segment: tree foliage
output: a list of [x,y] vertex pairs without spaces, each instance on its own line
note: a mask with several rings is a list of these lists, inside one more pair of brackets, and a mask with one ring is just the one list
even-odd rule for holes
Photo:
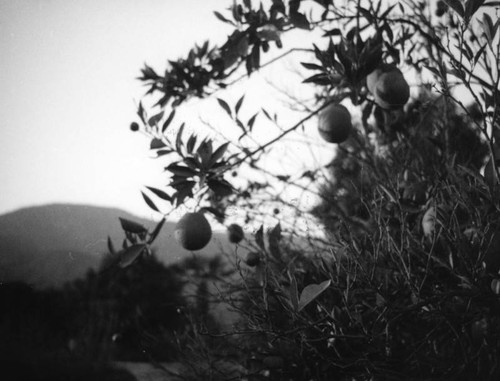
[[[219,223],[226,223],[229,208],[236,206],[246,211],[246,222],[263,220],[257,215],[272,205],[281,223],[267,231],[261,226],[245,243],[261,259],[255,267],[248,267],[235,257],[235,272],[240,278],[231,281],[231,290],[241,298],[229,301],[242,315],[241,325],[224,334],[225,348],[205,346],[206,364],[195,369],[213,379],[230,378],[213,360],[227,354],[227,348],[234,347],[241,377],[308,380],[437,379],[498,379],[500,372],[498,365],[500,305],[495,285],[499,278],[500,198],[497,163],[500,125],[499,108],[500,99],[498,61],[500,54],[499,24],[490,15],[500,7],[499,2],[478,0],[456,1],[386,1],[274,0],[266,6],[247,0],[234,2],[227,12],[214,12],[217,18],[235,28],[222,47],[195,46],[184,59],[170,61],[162,77],[146,65],[140,78],[148,87],[147,97],[159,96],[152,116],[139,104],[140,130],[152,139],[150,149],[169,164],[164,168],[170,176],[166,189],[149,188],[152,197],[143,194],[149,206],[165,215],[192,199],[199,210],[212,214]],[[290,54],[297,54],[304,78],[301,86],[315,86],[315,100],[295,100],[303,115],[289,128],[279,128],[278,118],[263,108],[247,119],[240,116],[244,95],[233,104],[222,99],[219,92],[241,80],[241,69],[248,76]],[[330,105],[341,103],[349,108],[356,125],[347,140],[335,146],[331,162],[285,174],[277,173],[263,164],[272,147],[298,132],[307,143],[311,138],[303,127]],[[216,98],[218,106],[242,132],[240,139],[221,141],[185,132],[185,123],[179,123],[175,133],[166,133],[176,121],[176,109],[193,97]],[[397,68],[411,88],[411,98],[405,105],[382,101],[392,83],[370,89],[366,78],[388,65]],[[296,28],[312,36],[306,53],[295,48],[265,62],[273,50],[285,48],[281,37]],[[287,199],[285,189],[298,188],[319,200],[310,211]],[[277,125],[275,135],[261,144],[254,135],[255,127],[265,119]],[[256,171],[261,177],[244,179],[242,186],[227,176],[235,171]],[[142,244],[146,251],[149,240],[129,230],[129,242],[119,254],[123,257],[129,244]],[[322,228],[304,232],[295,221],[304,217]],[[211,332],[197,330],[197,339],[210,338]],[[280,207],[293,212],[280,217]],[[313,37],[314,31],[322,31],[322,38]]]

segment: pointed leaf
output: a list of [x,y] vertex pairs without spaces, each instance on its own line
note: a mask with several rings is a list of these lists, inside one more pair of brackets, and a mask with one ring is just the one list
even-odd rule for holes
[[168,194],[161,190],[153,187],[146,186],[147,190],[148,189],[157,196],[162,199],[169,202],[173,199],[168,195]]
[[230,108],[228,104],[223,100],[219,98],[216,98],[219,104],[232,119],[232,113]]
[[185,124],[183,123],[179,129],[177,134],[176,141],[176,148],[177,152],[181,153],[182,143],[182,135],[184,128]]
[[255,240],[257,244],[260,248],[264,250],[265,248],[263,236],[263,225],[261,225],[261,226],[255,235]]
[[270,231],[268,240],[269,244],[269,249],[271,253],[275,258],[280,259],[281,255],[279,244],[281,237],[281,227],[279,222],[274,228]]
[[257,116],[258,116],[259,112],[257,112],[248,120],[247,125],[248,130],[251,132]]
[[175,115],[176,111],[177,110],[173,109],[166,120],[163,124],[162,129],[162,133],[165,133],[166,130],[172,121]]
[[134,221],[129,220],[121,217],[119,217],[120,222],[123,230],[127,232],[134,233],[138,234],[147,232],[147,228],[140,224]]
[[152,200],[143,192],[141,192],[142,195],[147,205],[152,209],[157,212],[159,212],[159,210]]
[[110,236],[108,236],[107,243],[108,249],[110,253],[114,255],[115,253],[116,255],[116,251],[115,249],[112,241]]
[[315,299],[330,286],[332,280],[328,280],[318,284],[312,284],[305,287],[302,292],[300,297],[299,302],[298,310],[299,312]]
[[152,244],[160,232],[166,220],[165,216],[157,225],[151,234],[149,240],[148,239],[148,244]]
[[236,104],[235,109],[235,113],[238,114],[239,110],[241,107],[244,100],[245,94],[243,94],[241,98],[240,98]]
[[226,142],[217,148],[214,153],[213,153],[210,161],[212,165],[216,163],[217,161],[223,157],[229,145],[229,142]]
[[135,244],[123,250],[120,254],[120,258],[119,265],[123,268],[128,266],[131,264],[143,253],[147,246],[146,244]]
[[162,111],[157,114],[149,118],[148,123],[148,125],[152,127],[156,125],[163,117],[164,113],[163,111]]
[[158,149],[166,147],[166,144],[161,140],[157,138],[153,138],[151,141],[150,145],[150,149]]

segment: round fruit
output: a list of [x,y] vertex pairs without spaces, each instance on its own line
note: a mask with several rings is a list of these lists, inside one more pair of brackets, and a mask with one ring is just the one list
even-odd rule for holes
[[[485,181],[488,185],[491,188],[495,187],[498,183],[497,175],[493,166],[493,162],[491,158],[490,158],[487,163],[484,169],[484,177]],[[496,162],[497,169],[500,170],[500,159],[497,159]]]
[[246,259],[245,261],[248,266],[253,267],[257,266],[260,262],[260,255],[256,252],[249,252],[246,257]]
[[340,143],[345,141],[349,137],[352,127],[351,115],[347,108],[340,104],[333,104],[328,107],[320,114],[318,128],[320,135],[324,140],[330,143]]
[[242,227],[237,224],[232,224],[227,227],[228,234],[228,238],[231,243],[235,243],[236,244],[240,242],[241,242],[244,237],[244,232],[242,228]]
[[176,239],[183,248],[189,250],[199,250],[205,247],[211,239],[212,233],[211,226],[203,214],[199,212],[187,213],[179,220],[175,228],[174,234]]
[[373,94],[375,101],[381,108],[388,109],[398,108],[406,104],[409,98],[409,86],[400,70],[395,65],[383,64],[378,68],[367,76],[367,89]]
[[133,132],[134,130],[134,132],[139,130],[139,126],[138,123],[134,122],[132,124],[131,122],[130,128]]

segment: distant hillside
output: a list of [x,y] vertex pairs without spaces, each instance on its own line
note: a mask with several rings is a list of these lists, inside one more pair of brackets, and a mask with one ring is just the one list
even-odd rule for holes
[[[60,286],[65,282],[84,276],[88,269],[97,268],[103,256],[107,251],[107,237],[111,236],[116,248],[120,247],[124,235],[118,218],[120,217],[136,221],[148,227],[153,227],[156,223],[131,215],[123,210],[82,205],[55,204],[45,206],[26,208],[0,216],[0,282],[23,281],[38,287]],[[174,224],[167,222],[153,247],[158,258],[166,264],[170,264],[192,254],[181,248],[173,238]],[[223,234],[214,234],[211,243],[199,253],[204,256],[220,253],[222,249],[232,250]]]

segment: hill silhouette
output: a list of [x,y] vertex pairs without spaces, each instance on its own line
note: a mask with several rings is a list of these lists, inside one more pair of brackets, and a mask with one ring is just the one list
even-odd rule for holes
[[[38,288],[55,287],[84,276],[89,269],[96,269],[107,252],[107,236],[111,237],[116,248],[121,247],[124,236],[118,217],[132,220],[151,228],[155,226],[154,222],[133,215],[120,209],[68,204],[53,204],[22,209],[0,216],[0,282],[22,281]],[[173,237],[175,223],[167,221],[152,247],[159,260],[166,265],[174,263],[192,254],[181,248]],[[215,233],[209,245],[198,253],[203,256],[215,255],[230,247],[223,233]]]

